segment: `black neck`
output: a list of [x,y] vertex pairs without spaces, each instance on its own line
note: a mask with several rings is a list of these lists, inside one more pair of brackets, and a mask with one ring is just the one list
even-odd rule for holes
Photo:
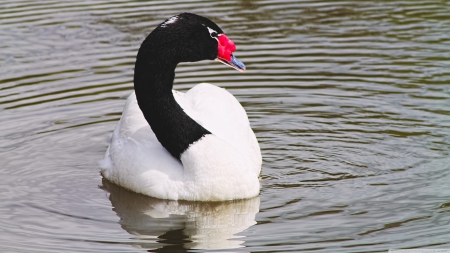
[[170,59],[169,55],[163,55],[164,50],[145,50],[145,42],[139,51],[136,61],[134,79],[134,87],[138,104],[143,114],[156,136],[158,140],[173,156],[179,160],[182,153],[192,144],[210,132],[204,128],[187,115],[176,101],[172,92],[173,82],[175,75],[175,69],[178,61]]

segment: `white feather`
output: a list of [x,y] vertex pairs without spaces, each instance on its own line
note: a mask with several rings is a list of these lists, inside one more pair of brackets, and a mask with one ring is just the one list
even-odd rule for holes
[[159,142],[144,117],[137,103],[135,93],[131,94],[126,103],[122,117],[113,134],[111,142],[104,159],[100,164],[103,176],[110,181],[136,192],[159,198],[176,200],[180,199],[205,201],[212,200],[224,200],[250,198],[258,195],[260,188],[258,177],[260,172],[262,162],[259,145],[249,123],[246,112],[235,98],[226,90],[210,84],[199,84],[185,94],[177,91],[173,92],[175,99],[189,116],[213,134],[207,135],[191,145],[181,156],[182,163],[175,159],[170,154]]
[[167,25],[174,24],[178,19],[178,17],[176,16],[174,16],[168,19],[168,20],[161,24],[161,27],[167,27]]

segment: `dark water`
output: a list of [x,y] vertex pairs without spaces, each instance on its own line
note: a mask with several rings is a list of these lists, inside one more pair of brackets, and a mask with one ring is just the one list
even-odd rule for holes
[[[245,252],[384,252],[391,248],[450,248],[450,1],[273,1],[221,1],[213,2],[185,1],[178,3],[166,1],[4,1],[0,2],[0,252],[174,252],[215,250]],[[195,203],[158,200],[131,193],[102,181],[97,164],[105,152],[111,133],[120,117],[125,100],[132,88],[134,58],[141,41],[161,21],[184,10],[213,18],[237,44],[237,55],[248,67],[244,75],[215,62],[181,64],[177,70],[175,89],[184,91],[203,81],[226,87],[245,107],[261,146],[264,161],[262,171],[262,190],[259,198],[225,203]]]

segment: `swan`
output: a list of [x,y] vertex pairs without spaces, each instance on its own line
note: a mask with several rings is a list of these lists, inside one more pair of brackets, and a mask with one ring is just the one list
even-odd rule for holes
[[160,199],[202,201],[220,201],[251,198],[257,196],[260,190],[259,174],[261,170],[262,160],[259,144],[251,128],[246,112],[234,96],[224,89],[210,84],[200,83],[185,93],[172,90],[176,65],[181,62],[192,62],[204,60],[216,60],[244,73],[246,67],[232,53],[236,50],[236,46],[215,23],[204,17],[190,13],[182,13],[168,19],[155,28],[146,38],[141,45],[136,58],[134,74],[134,92],[128,97],[121,118],[113,132],[110,144],[100,165],[102,176],[109,181],[132,191]]

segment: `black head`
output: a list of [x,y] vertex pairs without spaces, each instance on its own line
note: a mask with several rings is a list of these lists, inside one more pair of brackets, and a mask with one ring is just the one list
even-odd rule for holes
[[211,37],[210,28],[216,32],[215,36],[224,32],[213,22],[207,18],[190,13],[182,13],[168,19],[159,25],[146,39],[141,47],[144,47],[148,50],[153,51],[153,49],[160,51],[169,60],[175,60],[178,62],[190,62],[204,60],[212,60],[217,58],[218,50],[218,39]]
[[245,66],[231,54],[237,49],[234,44],[223,32],[219,26],[207,18],[191,13],[182,13],[166,20],[153,30],[145,40],[142,45],[139,54],[152,55],[151,57],[157,57],[157,61],[161,63],[166,62],[174,63],[183,62],[191,62],[205,60],[212,60],[216,59],[240,71],[245,71]]

